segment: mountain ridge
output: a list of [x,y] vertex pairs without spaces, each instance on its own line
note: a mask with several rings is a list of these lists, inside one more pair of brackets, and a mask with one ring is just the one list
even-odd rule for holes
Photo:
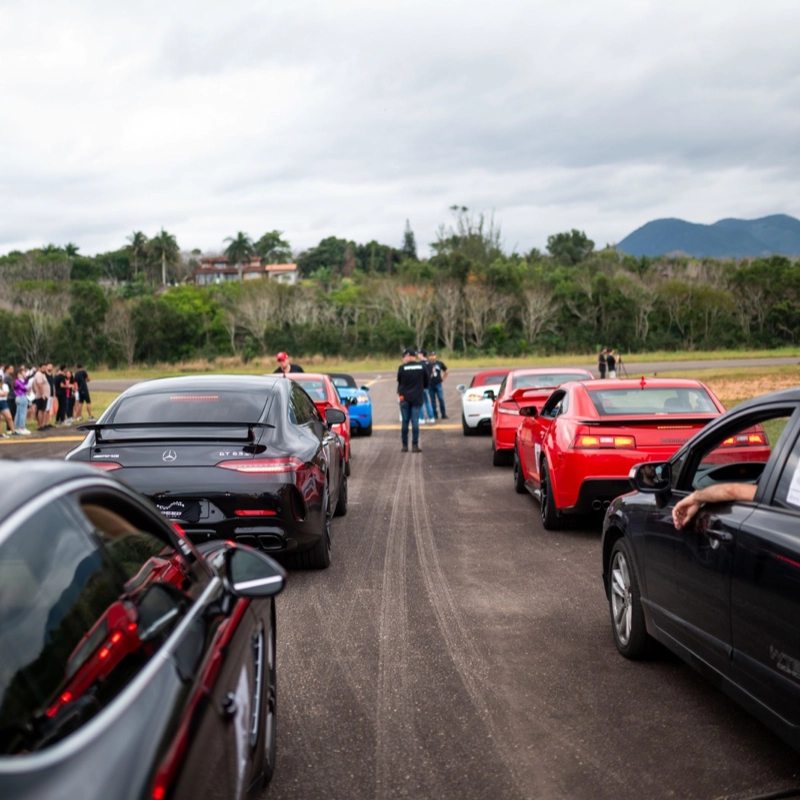
[[762,257],[777,254],[789,256],[800,256],[800,220],[785,214],[775,214],[753,220],[726,218],[709,225],[688,222],[678,218],[667,218],[650,221],[634,231],[617,244],[617,249],[630,255],[655,257],[679,252],[694,257],[735,258]]

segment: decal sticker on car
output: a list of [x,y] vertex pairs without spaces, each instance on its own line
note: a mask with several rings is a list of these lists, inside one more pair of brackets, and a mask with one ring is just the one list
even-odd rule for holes
[[795,468],[787,496],[787,502],[793,506],[800,507],[800,463],[799,461]]
[[800,679],[800,660],[794,658],[785,653],[781,652],[772,646],[770,646],[770,657],[772,661],[776,662],[777,669],[794,678]]

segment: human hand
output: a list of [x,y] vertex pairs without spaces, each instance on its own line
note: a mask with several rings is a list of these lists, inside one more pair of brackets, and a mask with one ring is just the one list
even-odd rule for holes
[[702,504],[696,498],[694,492],[689,495],[678,502],[672,510],[672,517],[675,528],[679,530],[692,520]]

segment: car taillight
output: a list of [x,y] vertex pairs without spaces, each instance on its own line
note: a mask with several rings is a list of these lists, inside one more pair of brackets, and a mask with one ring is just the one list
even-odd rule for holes
[[766,437],[760,433],[751,433],[749,434],[739,434],[728,438],[723,441],[720,446],[724,447],[739,446],[750,446],[766,445]]
[[249,474],[276,474],[281,473],[296,472],[304,466],[304,462],[299,459],[292,457],[284,458],[256,459],[248,461],[225,461],[219,462],[216,466],[221,468]]
[[520,415],[519,405],[514,401],[501,401],[498,406],[498,412],[504,414]]
[[276,516],[277,512],[273,510],[259,509],[239,509],[234,511],[234,515],[242,517]]
[[366,395],[359,395],[355,397],[355,400],[356,404],[365,404],[370,402],[370,398]]
[[466,399],[473,402],[478,401],[485,399],[483,393],[471,393],[466,395]]
[[589,449],[622,448],[635,449],[636,445],[634,437],[630,436],[608,435],[609,436],[597,435],[578,435],[573,444],[573,448]]
[[100,462],[90,461],[89,465],[101,470],[110,471],[116,470],[122,468],[121,464],[113,462]]

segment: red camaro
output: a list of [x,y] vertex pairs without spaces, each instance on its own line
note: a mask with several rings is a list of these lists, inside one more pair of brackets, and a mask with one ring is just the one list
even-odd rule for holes
[[511,371],[500,386],[493,407],[491,422],[493,462],[495,466],[508,465],[512,463],[516,431],[520,423],[520,409],[535,405],[540,408],[555,388],[568,381],[592,379],[593,375],[584,369],[574,368],[557,368],[524,368]]
[[[523,409],[514,449],[514,479],[516,492],[530,491],[540,501],[543,526],[550,530],[562,527],[563,515],[602,510],[616,497],[630,491],[628,476],[631,467],[642,462],[666,460],[702,427],[725,411],[724,407],[705,384],[694,380],[643,378],[639,380],[598,380],[566,383],[553,392],[543,406]],[[756,460],[767,461],[770,446],[763,428],[757,426],[722,444],[714,457],[722,463]]]
[[293,380],[301,384],[303,389],[307,392],[324,418],[325,409],[331,407],[339,409],[347,414],[346,422],[339,424],[332,425],[332,430],[341,436],[344,443],[345,457],[345,473],[348,477],[351,471],[350,464],[350,441],[351,437],[350,418],[329,375],[325,374],[303,373],[291,373],[289,377]]

